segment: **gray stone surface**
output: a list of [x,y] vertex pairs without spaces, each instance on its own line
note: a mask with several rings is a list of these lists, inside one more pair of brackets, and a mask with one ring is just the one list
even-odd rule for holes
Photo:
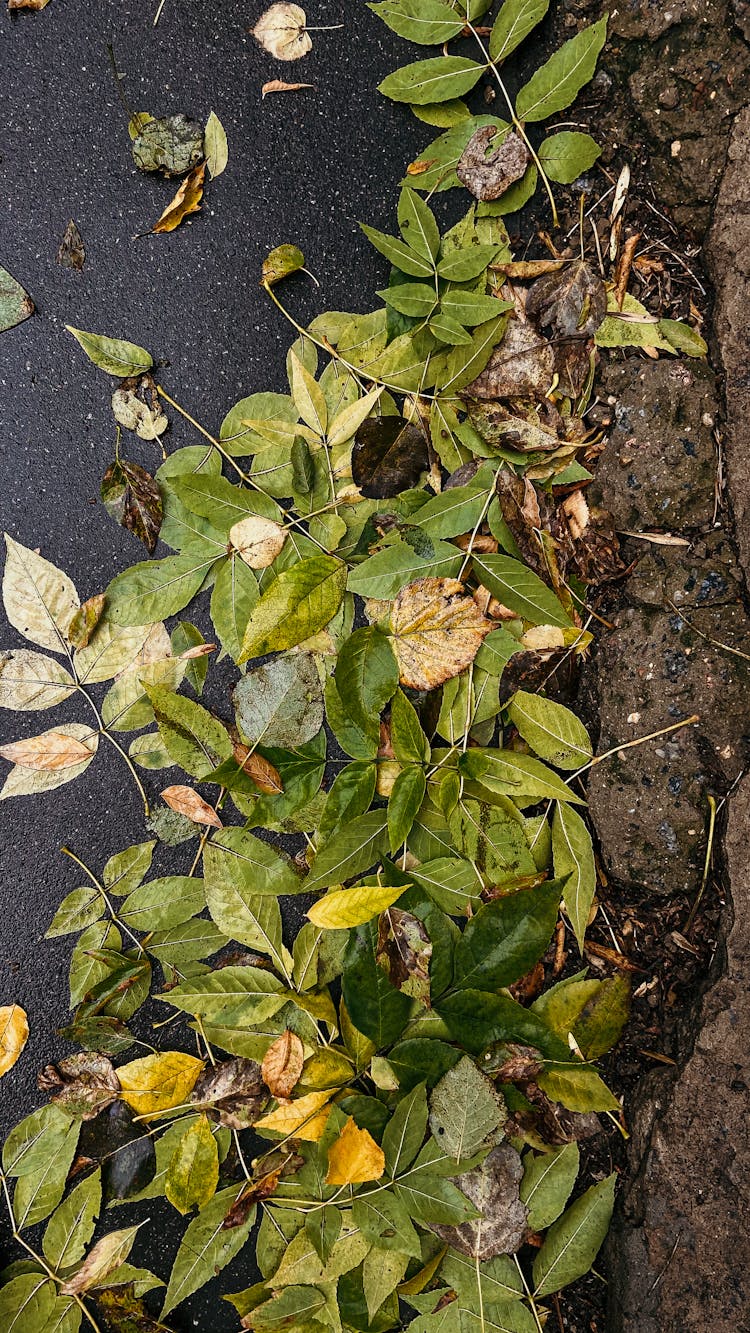
[[744,778],[731,800],[725,847],[732,899],[724,937],[716,958],[715,979],[698,1006],[693,1020],[694,1046],[676,1078],[660,1073],[646,1079],[631,1115],[630,1172],[608,1248],[611,1263],[609,1327],[612,1333],[740,1333],[750,1327],[750,1232],[745,1221],[750,1213],[750,1100],[747,1035],[750,1024],[750,894],[747,871],[750,830],[750,778]]

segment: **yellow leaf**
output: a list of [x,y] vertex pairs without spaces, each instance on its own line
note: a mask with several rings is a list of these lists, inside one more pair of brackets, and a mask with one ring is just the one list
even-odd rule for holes
[[325,1183],[332,1185],[342,1185],[367,1182],[381,1179],[385,1169],[385,1160],[384,1153],[367,1130],[358,1128],[353,1118],[349,1117],[339,1137],[330,1147],[328,1153],[328,1171]]
[[153,227],[153,232],[159,234],[172,232],[188,215],[199,211],[203,193],[206,165],[204,160],[196,166],[183,181],[172,200]]
[[300,6],[290,3],[274,3],[261,17],[253,30],[253,35],[262,47],[277,59],[287,61],[296,60],[306,55],[312,49],[312,41],[306,30],[306,14]]
[[272,1094],[278,1098],[288,1098],[299,1080],[304,1062],[304,1048],[301,1039],[288,1029],[270,1045],[262,1061],[261,1070],[263,1079]]
[[215,810],[196,792],[191,788],[185,785],[173,785],[161,791],[161,797],[170,808],[184,815],[194,823],[206,825],[211,827],[222,828],[222,824]]
[[59,731],[49,730],[36,737],[0,746],[0,754],[11,762],[31,769],[54,771],[66,768],[87,761],[91,758],[91,750],[83,741]]
[[19,1006],[15,1004],[0,1008],[0,1077],[7,1073],[16,1063],[26,1044],[29,1034],[29,1027],[26,1012]]
[[270,566],[283,547],[287,534],[280,525],[272,521],[256,515],[249,515],[233,525],[229,533],[230,542],[246,564],[253,569],[263,569]]
[[357,886],[347,889],[333,890],[320,899],[309,909],[307,916],[315,926],[325,929],[344,929],[364,924],[394,904],[405,891],[406,885],[397,888],[381,886]]
[[391,614],[392,646],[398,661],[401,685],[420,690],[430,690],[457,675],[473,661],[486,635],[494,628],[493,623],[484,617],[459,580],[452,579],[424,578],[408,585],[397,595]]
[[276,1110],[255,1122],[254,1129],[269,1129],[286,1136],[291,1135],[303,1141],[316,1142],[322,1137],[330,1109],[329,1103],[330,1091],[316,1091],[292,1101],[283,1101]]
[[122,1099],[137,1115],[150,1115],[173,1108],[186,1102],[203,1068],[203,1062],[195,1057],[175,1051],[155,1053],[122,1066],[117,1071],[122,1090]]

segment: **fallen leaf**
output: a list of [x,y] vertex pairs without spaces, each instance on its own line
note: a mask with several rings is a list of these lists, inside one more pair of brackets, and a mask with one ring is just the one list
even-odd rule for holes
[[204,160],[194,168],[178,188],[177,192],[152,229],[155,234],[171,233],[186,217],[200,210],[204,184],[206,165]]
[[583,260],[576,260],[558,272],[545,275],[536,280],[529,290],[526,305],[526,315],[555,338],[592,338],[607,313],[607,298],[605,286],[599,274]]
[[209,1117],[227,1128],[242,1130],[256,1123],[259,1115],[268,1103],[268,1091],[263,1081],[260,1065],[254,1060],[238,1057],[220,1063],[204,1072],[197,1081],[192,1093],[191,1101],[205,1110]]
[[147,471],[139,465],[117,458],[105,472],[101,485],[101,495],[102,501],[109,514],[123,527],[137,537],[151,554],[156,546],[163,517],[163,503],[159,486]]
[[285,1136],[289,1135],[306,1142],[317,1142],[324,1132],[330,1110],[329,1100],[332,1094],[328,1091],[315,1091],[293,1101],[282,1101],[277,1109],[255,1122],[256,1129],[268,1129]]
[[485,637],[495,627],[481,613],[461,582],[455,579],[426,578],[407,585],[395,599],[391,614],[391,643],[398,662],[401,684],[411,688],[428,691],[461,672],[473,661]]
[[328,1150],[328,1171],[326,1177],[326,1185],[343,1185],[368,1182],[380,1179],[385,1172],[385,1155],[367,1129],[359,1129],[351,1115],[347,1120],[341,1133]]
[[35,309],[34,304],[26,291],[8,271],[0,266],[0,332],[6,331],[22,322],[31,316]]
[[426,437],[419,428],[397,416],[366,419],[356,432],[351,460],[352,476],[362,495],[369,499],[392,497],[417,484],[421,474],[429,465]]
[[289,275],[300,270],[304,265],[304,255],[298,247],[292,244],[283,244],[274,248],[264,260],[262,267],[262,284],[271,287]]
[[84,1121],[93,1119],[117,1099],[120,1089],[119,1079],[109,1058],[105,1055],[83,1051],[65,1058],[56,1065],[47,1065],[38,1080],[40,1090],[52,1092],[52,1100],[69,1114]]
[[209,175],[213,179],[220,175],[225,170],[228,160],[228,148],[226,132],[221,122],[212,110],[207,120],[204,137],[204,152]]
[[76,649],[80,650],[87,647],[101,619],[106,601],[106,594],[100,593],[92,596],[80,606],[74,615],[68,627],[67,634],[70,644]]
[[131,1227],[109,1233],[101,1238],[89,1252],[84,1262],[75,1274],[59,1287],[61,1294],[71,1296],[86,1292],[93,1287],[104,1285],[106,1278],[122,1265],[130,1252],[140,1226]]
[[497,147],[488,153],[489,144],[497,136],[497,127],[490,125],[478,129],[469,141],[456,167],[456,173],[459,179],[476,198],[483,201],[497,200],[516,180],[523,176],[531,155],[521,137],[514,130],[509,130]]
[[8,0],[8,10],[12,12],[17,10],[28,9],[34,11],[39,11],[45,8],[50,0]]
[[233,525],[229,533],[229,541],[247,565],[253,569],[264,569],[271,565],[284,546],[287,532],[277,523],[256,515],[249,515]]
[[0,1008],[0,1077],[7,1073],[15,1064],[19,1058],[28,1040],[29,1030],[27,1014],[19,1005],[13,1004]]
[[0,755],[14,764],[35,770],[56,771],[87,761],[91,758],[91,750],[84,742],[74,736],[51,730],[36,737],[7,744],[0,747]]
[[304,89],[312,89],[314,85],[307,83],[289,83],[282,80],[272,80],[263,84],[261,91],[263,99],[270,93],[276,93],[298,91]]
[[161,791],[161,797],[170,808],[184,815],[194,823],[219,828],[224,827],[215,810],[196,792],[192,788],[182,785],[173,785]]
[[200,124],[180,113],[166,118],[145,120],[145,116],[141,116],[140,129],[133,141],[131,152],[136,166],[144,172],[159,171],[170,178],[183,175],[199,164],[204,155],[204,131]]
[[82,236],[74,220],[71,219],[68,223],[56,256],[58,264],[78,271],[82,270],[85,262],[86,254]]
[[[113,392],[111,403],[116,422],[125,428],[133,431],[141,438],[147,440],[156,440],[167,428],[169,423],[153,387],[153,381],[150,376],[144,376],[134,385],[128,380]],[[145,401],[143,394],[148,394],[149,401]]]
[[516,1253],[523,1242],[526,1231],[527,1208],[520,1200],[519,1187],[524,1172],[518,1152],[507,1141],[492,1150],[480,1166],[454,1178],[454,1182],[481,1214],[480,1218],[455,1225],[432,1224],[432,1230],[449,1245],[480,1262],[502,1254]]
[[288,1098],[299,1080],[304,1062],[304,1048],[300,1037],[288,1029],[270,1045],[263,1059],[261,1067],[263,1079],[272,1094],[278,1098]]
[[282,779],[277,769],[261,755],[256,752],[250,750],[248,746],[238,743],[233,746],[233,755],[238,765],[253,781],[261,792],[268,794],[278,794],[284,791]]
[[122,1099],[138,1115],[149,1115],[170,1109],[187,1101],[203,1068],[203,1062],[197,1058],[177,1051],[160,1052],[132,1061],[118,1069],[122,1092]]
[[306,13],[299,5],[288,3],[274,3],[260,18],[252,31],[259,44],[275,58],[284,61],[293,61],[303,57],[312,49],[312,41],[306,29]]
[[423,923],[413,914],[391,906],[380,917],[378,925],[378,937],[376,949],[376,962],[383,970],[394,988],[430,1007],[430,966],[433,950],[432,942]]
[[476,379],[467,386],[462,396],[479,399],[517,398],[543,399],[552,385],[555,366],[553,349],[544,337],[539,334],[527,320],[519,294],[515,293],[516,314],[509,319],[503,339],[493,352],[485,368]]

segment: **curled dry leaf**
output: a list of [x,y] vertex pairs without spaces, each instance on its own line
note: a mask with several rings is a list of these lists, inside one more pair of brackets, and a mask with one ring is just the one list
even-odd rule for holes
[[122,1265],[130,1252],[139,1227],[133,1226],[128,1228],[112,1232],[102,1237],[92,1248],[78,1271],[60,1287],[61,1294],[71,1296],[88,1291],[92,1288],[104,1285],[106,1278]]
[[262,1078],[260,1065],[254,1060],[238,1057],[220,1063],[204,1072],[195,1084],[190,1100],[205,1110],[209,1118],[228,1128],[240,1130],[247,1128],[255,1123],[268,1101],[268,1092]]
[[391,614],[392,646],[398,662],[401,684],[420,690],[431,690],[462,671],[473,661],[485,637],[493,629],[493,624],[483,616],[471,596],[467,594],[462,583],[455,579],[424,578],[408,585],[396,597]]
[[63,769],[88,761],[91,757],[91,749],[83,741],[72,735],[59,731],[49,730],[36,737],[10,743],[0,747],[0,755],[12,763],[29,769],[52,771]]
[[9,1006],[0,1007],[0,1077],[7,1073],[15,1064],[23,1051],[29,1036],[29,1028],[27,1014],[19,1005],[13,1004]]
[[99,593],[92,596],[82,604],[71,620],[67,633],[69,641],[74,648],[80,650],[88,645],[101,619],[106,601],[105,593]]
[[304,1048],[300,1037],[288,1029],[268,1047],[261,1066],[263,1079],[272,1094],[278,1098],[288,1098],[299,1080],[304,1062]]
[[343,1185],[368,1182],[380,1179],[385,1171],[385,1157],[382,1150],[366,1129],[359,1129],[353,1118],[349,1116],[340,1135],[328,1150],[328,1171],[326,1177],[326,1185]]
[[312,41],[306,29],[306,13],[299,5],[288,3],[274,3],[259,19],[253,30],[253,35],[262,47],[277,59],[285,61],[294,61],[303,57],[312,49]]
[[119,1079],[109,1058],[103,1055],[84,1051],[63,1059],[56,1065],[47,1065],[39,1076],[38,1083],[41,1090],[52,1092],[52,1100],[73,1117],[86,1121],[94,1118],[117,1099],[120,1089]]
[[101,499],[107,511],[122,527],[131,532],[152,552],[156,546],[163,517],[163,503],[159,486],[147,471],[139,465],[117,458],[105,472],[101,485]]
[[277,769],[265,758],[242,743],[238,743],[233,746],[233,755],[240,768],[249,776],[261,792],[268,794],[278,794],[284,791],[282,779]]
[[540,277],[530,288],[526,304],[526,315],[555,338],[588,338],[593,336],[607,313],[607,298],[605,286],[599,274],[583,260],[577,260],[558,272]]
[[[113,393],[111,401],[113,413],[117,422],[125,428],[133,431],[141,438],[147,440],[157,439],[167,428],[168,420],[160,405],[158,398],[154,393],[150,393],[150,402],[144,401],[137,388],[132,387],[130,383],[125,383]],[[151,377],[143,377],[143,381],[148,381]]]
[[306,89],[312,89],[314,85],[307,83],[291,83],[280,80],[272,80],[263,84],[261,91],[263,99],[271,93],[291,92]]
[[305,261],[303,253],[296,245],[286,243],[274,248],[263,261],[261,283],[266,286],[271,287],[289,275],[302,269]]
[[186,217],[200,210],[205,178],[206,164],[204,160],[194,168],[178,188],[177,192],[152,229],[155,234],[171,233]]
[[531,155],[521,137],[513,130],[508,131],[498,146],[488,154],[489,145],[498,132],[492,125],[478,129],[468,143],[456,167],[456,173],[459,179],[476,198],[483,201],[497,200],[516,180],[523,176]]
[[253,569],[264,569],[271,565],[284,546],[286,532],[280,525],[272,521],[256,515],[249,515],[233,525],[229,533],[229,541],[247,565]]
[[194,823],[222,829],[222,823],[214,809],[196,792],[190,787],[183,785],[173,785],[161,791],[161,797],[170,808],[184,815]]
[[74,220],[71,219],[68,223],[56,256],[57,263],[64,267],[70,268],[76,271],[82,271],[85,262],[86,254],[82,236]]

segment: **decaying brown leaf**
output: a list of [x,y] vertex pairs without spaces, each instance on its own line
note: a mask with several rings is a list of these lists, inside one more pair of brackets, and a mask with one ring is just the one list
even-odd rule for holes
[[264,1082],[274,1096],[278,1098],[288,1098],[299,1080],[304,1062],[304,1049],[301,1039],[288,1028],[283,1034],[272,1043],[262,1061],[261,1069]]
[[113,393],[111,401],[113,413],[118,423],[127,429],[132,430],[141,438],[148,440],[155,440],[167,429],[168,419],[162,409],[153,378],[149,375],[124,380]]
[[504,263],[490,265],[491,270],[503,273],[507,278],[521,280],[530,280],[546,274],[559,271],[564,265],[565,260],[549,259],[521,261],[512,261]]
[[39,736],[7,744],[0,747],[0,755],[14,764],[37,770],[55,771],[79,764],[91,758],[91,749],[82,741],[71,735],[53,731],[48,731]]
[[263,98],[272,93],[292,92],[307,89],[313,89],[315,85],[308,83],[292,83],[281,80],[272,80],[263,84],[261,91]]
[[456,167],[456,173],[459,179],[476,198],[483,201],[497,200],[516,180],[523,176],[531,155],[521,137],[514,130],[509,130],[496,148],[488,153],[488,147],[497,134],[496,128],[490,125],[478,129],[469,141]]
[[0,1007],[0,1077],[7,1073],[15,1064],[19,1058],[26,1044],[29,1034],[28,1018],[25,1011],[17,1003],[9,1006]]
[[394,602],[391,614],[391,643],[399,665],[401,684],[420,690],[431,690],[459,673],[473,661],[485,637],[494,626],[482,614],[460,581],[452,579],[425,578],[410,584],[401,590]]
[[68,223],[56,256],[58,264],[78,271],[82,270],[85,262],[86,254],[82,236],[74,220],[71,219]]
[[83,1121],[91,1120],[117,1099],[120,1091],[120,1082],[113,1065],[107,1057],[97,1053],[84,1051],[65,1058],[56,1065],[47,1065],[39,1076],[38,1083],[40,1090],[52,1092],[52,1100],[72,1116]]
[[292,61],[300,59],[312,49],[312,41],[306,29],[306,13],[299,5],[283,2],[273,4],[259,19],[252,31],[259,44],[275,58],[284,61]]
[[60,1294],[70,1296],[86,1292],[91,1288],[104,1285],[107,1277],[119,1268],[129,1253],[138,1229],[137,1226],[108,1233],[93,1245],[80,1268],[60,1286]]
[[45,8],[50,0],[8,0],[8,11],[14,11],[26,9],[34,11],[39,11]]
[[256,515],[249,515],[233,525],[229,533],[229,541],[247,565],[253,569],[264,569],[271,565],[284,546],[287,532],[277,523]]
[[544,337],[540,335],[528,320],[524,307],[522,294],[514,289],[515,313],[509,320],[503,339],[493,352],[484,370],[464,391],[466,397],[480,399],[521,398],[543,399],[551,388],[555,369],[553,349]]
[[256,1061],[239,1057],[222,1062],[205,1071],[198,1079],[192,1092],[191,1101],[202,1108],[210,1118],[229,1128],[241,1130],[253,1125],[260,1115],[269,1099],[268,1090],[262,1078],[261,1067]]
[[194,168],[181,184],[174,198],[164,211],[152,229],[155,234],[171,233],[186,217],[200,210],[205,178],[206,165],[204,160]]
[[267,794],[278,794],[284,791],[282,779],[277,769],[261,755],[249,749],[249,747],[241,743],[236,743],[233,747],[233,755],[238,765],[252,780],[260,791]]
[[173,785],[161,791],[161,797],[170,808],[184,815],[194,823],[222,829],[222,823],[216,811],[196,792],[192,788],[182,785]]
[[71,620],[67,633],[68,639],[72,646],[77,649],[82,649],[88,645],[97,627],[102,616],[106,600],[105,593],[93,595],[82,604]]
[[392,906],[379,917],[376,961],[385,972],[394,987],[430,1008],[430,965],[433,949],[431,940],[423,923],[413,914]]
[[478,1261],[489,1259],[501,1254],[514,1254],[523,1242],[526,1229],[527,1209],[520,1199],[519,1186],[524,1172],[519,1154],[508,1142],[503,1142],[491,1152],[480,1166],[455,1178],[455,1184],[475,1206],[481,1215],[478,1219],[455,1225],[432,1224],[432,1229],[447,1243]]
[[526,303],[526,315],[541,328],[549,331],[549,336],[556,338],[592,338],[606,314],[606,290],[600,275],[582,259],[566,265],[560,272],[545,275],[534,282],[529,291]]

